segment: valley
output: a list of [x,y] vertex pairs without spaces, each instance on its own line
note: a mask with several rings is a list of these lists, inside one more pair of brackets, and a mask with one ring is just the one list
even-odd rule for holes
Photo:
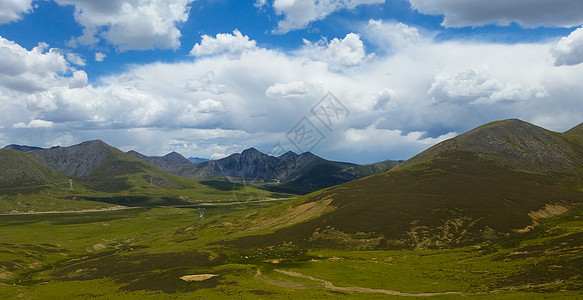
[[[224,299],[377,299],[411,297],[436,298],[579,298],[583,289],[583,150],[580,143],[581,125],[565,133],[557,133],[517,120],[506,120],[485,125],[441,143],[404,162],[380,171],[304,194],[276,191],[269,181],[273,176],[259,178],[258,170],[277,170],[277,159],[252,150],[230,157],[240,166],[232,169],[250,173],[211,173],[228,165],[227,161],[202,162],[206,168],[189,174],[205,174],[201,179],[171,174],[170,159],[159,167],[143,158],[122,152],[102,142],[87,142],[78,153],[74,148],[1,150],[0,243],[0,298],[51,299],[158,299],[163,298],[184,299],[201,298]],[[312,166],[295,159],[294,167],[285,170],[297,188],[311,181],[332,183],[328,178],[343,178],[363,166],[333,163],[311,158]],[[228,179],[256,176],[257,181]],[[180,165],[193,167],[173,153]]]

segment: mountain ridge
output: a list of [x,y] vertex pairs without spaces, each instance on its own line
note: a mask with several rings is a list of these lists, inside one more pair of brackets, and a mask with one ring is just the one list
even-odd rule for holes
[[[530,231],[537,226],[537,217],[533,212],[545,211],[548,207],[559,207],[564,211],[583,205],[583,174],[571,168],[583,164],[583,157],[578,155],[583,149],[562,139],[561,135],[519,120],[505,120],[484,125],[452,139],[440,143],[421,153],[390,171],[355,180],[306,195],[291,206],[282,204],[281,214],[285,214],[301,207],[318,207],[319,214],[313,215],[308,219],[273,229],[272,233],[242,237],[225,243],[247,248],[275,247],[292,244],[310,248],[331,248],[364,250],[411,249],[437,249],[473,245],[489,245]],[[524,162],[533,157],[548,164],[528,172],[532,165]],[[549,166],[549,161],[562,163],[562,167]],[[508,160],[501,160],[499,155],[508,155]],[[502,150],[498,153],[494,151],[496,145]],[[554,155],[560,155],[556,160],[551,160]],[[525,154],[526,150],[538,152]]]
[[488,159],[505,166],[529,172],[559,172],[563,171],[578,172],[583,168],[583,151],[578,147],[567,141],[562,134],[550,131],[541,127],[516,119],[510,119],[488,123],[458,136],[440,143],[413,157],[394,169],[400,169],[427,160],[449,151],[465,151],[479,153],[481,158]]

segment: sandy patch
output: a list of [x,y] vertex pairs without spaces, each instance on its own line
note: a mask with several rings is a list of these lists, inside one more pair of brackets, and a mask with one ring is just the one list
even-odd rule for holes
[[336,208],[330,204],[334,200],[329,198],[321,201],[311,202],[305,203],[295,207],[289,207],[285,212],[285,213],[277,217],[271,218],[262,218],[254,221],[255,225],[246,231],[254,231],[266,229],[274,229],[301,222],[321,215],[332,211]]
[[542,219],[551,217],[559,215],[566,212],[570,210],[570,207],[564,205],[554,204],[547,204],[545,207],[536,211],[531,211],[528,215],[534,220]]
[[210,279],[211,278],[218,276],[219,275],[211,274],[199,274],[197,275],[186,275],[179,278],[182,280],[188,282],[198,282]]

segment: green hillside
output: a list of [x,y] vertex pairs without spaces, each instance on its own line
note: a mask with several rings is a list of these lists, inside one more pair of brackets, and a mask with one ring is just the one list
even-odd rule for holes
[[[25,187],[12,194],[28,193],[28,197],[3,197],[0,211],[31,211],[72,210],[100,208],[116,205],[130,206],[187,205],[194,205],[198,203],[258,200],[257,199],[290,197],[289,194],[263,191],[251,186],[231,183],[219,177],[200,180],[170,174],[149,163],[127,154],[100,141],[90,141],[75,146],[36,150],[26,153],[13,150],[1,150],[11,155],[4,155],[3,169],[9,170],[2,176],[5,194],[16,191],[15,187]],[[38,188],[30,188],[39,185],[49,189],[40,194]],[[73,190],[69,185],[69,179],[73,180]],[[48,164],[52,169],[36,159],[37,158]],[[19,203],[26,203],[26,205],[16,205]],[[57,173],[53,169],[62,173]]]
[[[27,192],[32,188],[45,188],[51,185],[58,184],[62,184],[68,181],[66,177],[56,172],[36,159],[20,151],[14,150],[6,150],[2,149],[0,152],[0,192],[6,193],[10,191],[19,192]],[[22,187],[21,191],[18,189]]]
[[[532,212],[544,215],[553,211],[565,211],[583,203],[583,182],[580,173],[573,173],[583,162],[580,155],[581,149],[567,142],[557,134],[521,121],[510,120],[486,125],[451,140],[440,143],[391,171],[326,189],[306,196],[300,204],[319,203],[329,200],[330,209],[309,220],[286,227],[269,234],[245,237],[231,243],[240,247],[267,247],[292,242],[303,247],[321,247],[365,249],[429,249],[446,248],[497,241],[530,230],[537,222]],[[531,164],[532,157],[539,160]],[[534,165],[537,172],[532,172]]]
[[583,148],[568,141],[561,134],[547,130],[529,123],[515,119],[510,119],[486,124],[452,139],[440,143],[419,154],[402,164],[396,167],[398,169],[428,160],[448,151],[460,151],[478,153],[480,157],[494,162],[499,165],[519,170],[544,174],[550,173],[573,172],[580,172],[583,168]]
[[568,140],[582,147],[583,147],[583,123],[579,125],[562,134],[563,137]]

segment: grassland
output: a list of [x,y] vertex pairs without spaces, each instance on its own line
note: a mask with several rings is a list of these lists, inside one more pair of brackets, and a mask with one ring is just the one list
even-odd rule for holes
[[[191,208],[165,207],[137,208],[107,212],[0,216],[0,298],[51,299],[153,299],[166,298],[181,299],[202,298],[223,299],[356,298],[368,299],[409,296],[425,296],[437,298],[476,297],[514,298],[519,296],[536,298],[555,297],[573,298],[580,297],[583,284],[583,209],[575,209],[556,217],[541,220],[537,229],[514,237],[502,244],[491,243],[441,250],[356,251],[308,248],[291,245],[275,247],[243,249],[223,244],[224,240],[273,231],[260,224],[282,216],[303,204],[302,198],[281,204],[270,202],[215,206],[207,206],[204,221],[200,220],[198,210]],[[184,282],[180,276],[212,273],[217,276],[201,282]]]

